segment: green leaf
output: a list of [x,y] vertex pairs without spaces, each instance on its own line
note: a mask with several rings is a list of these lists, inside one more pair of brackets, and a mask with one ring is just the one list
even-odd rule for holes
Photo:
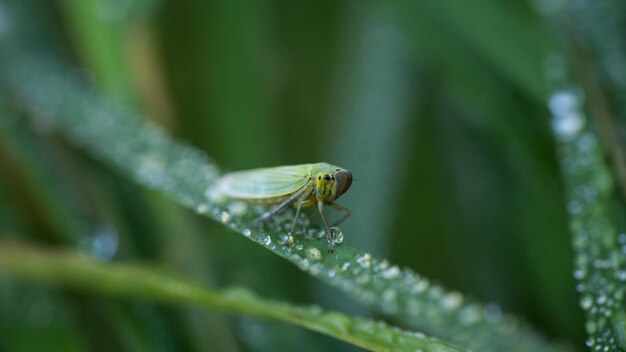
[[278,302],[261,299],[248,290],[241,288],[231,288],[219,292],[182,279],[137,266],[117,263],[107,263],[95,260],[77,252],[44,250],[16,243],[0,242],[0,272],[17,279],[68,287],[99,294],[129,297],[141,297],[177,305],[194,304],[211,309],[219,309],[289,322],[374,351],[413,351],[418,350],[438,352],[452,351],[461,351],[442,342],[419,333],[406,332],[381,322],[349,317],[337,312],[325,312],[317,307],[300,307]]

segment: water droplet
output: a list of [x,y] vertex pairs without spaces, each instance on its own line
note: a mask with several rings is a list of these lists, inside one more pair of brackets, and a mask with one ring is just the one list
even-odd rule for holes
[[208,209],[206,204],[201,204],[197,206],[196,211],[198,214],[202,214],[206,213]]
[[270,236],[266,234],[262,234],[257,238],[257,242],[261,244],[266,246],[270,244],[271,242],[271,238]]
[[148,154],[143,154],[138,157],[136,173],[137,177],[148,184],[152,186],[157,186],[162,184],[165,179],[165,163],[161,156],[155,153],[146,153]]
[[383,290],[382,297],[383,300],[382,304],[382,308],[385,313],[392,314],[396,313],[396,312],[398,308],[397,299],[397,292],[394,290],[389,288],[384,291]]
[[303,259],[298,262],[298,267],[302,270],[308,270],[310,263],[308,259]]
[[584,295],[586,296],[582,296],[580,300],[580,305],[582,309],[587,310],[593,305],[593,298],[589,295]]
[[382,277],[389,279],[395,278],[399,276],[400,272],[399,268],[396,266],[392,266],[390,267],[381,273]]
[[309,240],[315,240],[321,238],[325,236],[325,231],[319,227],[315,226],[310,226],[307,230],[305,234],[305,238]]
[[470,325],[479,321],[482,314],[482,310],[480,306],[476,304],[473,304],[462,309],[459,313],[458,318],[460,323],[464,325]]
[[597,326],[595,322],[593,321],[587,321],[585,324],[585,328],[588,334],[594,334],[597,330]]
[[435,286],[432,286],[428,293],[429,293],[429,297],[436,300],[440,299],[444,291],[443,292],[443,288],[437,285],[433,285]]
[[115,228],[108,225],[107,225],[96,228],[92,235],[84,237],[80,241],[79,246],[85,250],[91,255],[102,260],[110,260],[117,252],[119,245],[119,236]]
[[281,234],[279,237],[278,243],[282,245],[286,245],[290,246],[293,245],[294,241],[294,237],[292,235],[286,234]]
[[457,308],[462,304],[463,298],[462,294],[461,294],[457,292],[453,292],[446,294],[441,301],[443,308],[447,310],[453,310]]
[[574,278],[578,280],[582,280],[585,276],[585,271],[580,269],[579,270],[575,270],[573,274]]
[[305,255],[308,259],[318,261],[316,260],[320,260],[322,257],[320,250],[314,247],[310,247],[305,250]]
[[342,243],[344,238],[344,236],[342,232],[339,228],[335,227],[330,227],[331,235],[329,241],[332,245],[337,245]]
[[362,274],[364,275],[357,276],[355,280],[356,283],[362,286],[364,286],[370,283],[371,279],[370,275],[366,274]]
[[569,202],[568,201],[567,208],[568,210],[571,215],[576,215],[580,213],[582,209],[582,207],[578,201],[574,200],[573,200]]
[[222,203],[228,198],[219,188],[212,184],[211,184],[205,188],[204,194],[205,198],[209,200],[213,203]]
[[220,215],[220,218],[221,222],[226,223],[230,220],[230,214],[228,212],[224,211],[222,211]]
[[244,228],[246,229],[243,229],[242,233],[245,237],[249,237],[250,236],[252,232],[249,228]]
[[236,216],[243,216],[247,209],[247,204],[243,202],[233,202],[228,205],[228,209],[230,213]]
[[335,332],[341,335],[346,335],[349,331],[350,322],[351,324],[350,319],[339,313],[331,312],[323,315],[321,320],[325,323],[323,324],[327,326]]
[[483,315],[486,321],[490,323],[495,323],[499,322],[502,317],[502,311],[499,305],[491,303],[491,304],[486,305],[483,310]]
[[356,261],[362,268],[366,269],[370,267],[372,258],[370,254],[368,253],[364,253],[363,255],[359,256],[356,260]]
[[429,283],[428,279],[421,279],[415,283],[412,287],[412,290],[416,293],[420,293],[425,291],[429,287]]
[[569,139],[575,136],[583,129],[585,121],[584,117],[580,111],[581,105],[581,101],[580,94],[577,94],[570,90],[565,90],[554,93],[550,98],[548,104],[550,110],[554,116],[552,123],[552,127],[558,137],[565,139]]
[[298,252],[303,250],[304,246],[301,244],[296,244],[294,247],[295,250],[298,251]]

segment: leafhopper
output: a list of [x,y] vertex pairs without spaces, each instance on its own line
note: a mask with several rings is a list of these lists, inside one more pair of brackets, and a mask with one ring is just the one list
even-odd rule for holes
[[326,204],[342,212],[344,216],[330,226],[337,226],[351,214],[349,210],[337,204],[335,200],[348,190],[352,182],[352,174],[347,170],[328,163],[313,163],[297,165],[255,169],[236,172],[225,175],[219,179],[216,185],[218,192],[232,199],[253,203],[273,205],[271,209],[261,215],[250,224],[254,226],[266,220],[292,206],[296,207],[296,213],[291,226],[290,235],[294,233],[298,217],[302,208],[316,205],[326,230],[327,239],[331,244],[332,236],[331,229],[323,213]]

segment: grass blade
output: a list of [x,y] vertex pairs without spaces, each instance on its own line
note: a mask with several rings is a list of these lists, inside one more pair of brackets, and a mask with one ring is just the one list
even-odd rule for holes
[[453,352],[459,350],[422,334],[406,332],[383,323],[349,317],[336,312],[325,312],[316,307],[299,307],[262,299],[245,289],[233,288],[219,292],[181,279],[136,266],[116,263],[104,263],[74,252],[47,251],[15,243],[0,243],[0,271],[15,278],[61,286],[65,286],[100,294],[129,297],[141,297],[173,304],[193,304],[212,309],[220,309],[290,322],[310,329],[374,351],[414,351],[418,349],[425,351]]
[[581,296],[580,305],[584,311],[587,319],[586,328],[589,337],[586,342],[587,346],[599,351],[620,351],[626,348],[623,294],[626,278],[626,257],[623,253],[626,248],[626,235],[617,235],[617,230],[611,216],[611,200],[614,190],[614,186],[610,171],[604,161],[598,140],[594,133],[585,128],[586,118],[582,108],[582,97],[574,91],[566,90],[557,92],[550,98],[550,108],[554,117],[553,126],[559,144],[559,154],[563,178],[567,187],[567,207],[570,214],[570,227],[573,237],[572,243],[576,255],[574,276],[578,282],[577,289]]

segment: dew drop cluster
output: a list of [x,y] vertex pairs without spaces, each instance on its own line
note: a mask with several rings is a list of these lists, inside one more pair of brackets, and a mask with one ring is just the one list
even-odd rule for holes
[[610,211],[610,199],[613,186],[610,173],[604,162],[598,141],[594,134],[583,129],[585,117],[579,96],[569,91],[555,92],[549,103],[553,116],[553,128],[559,142],[559,153],[561,168],[567,187],[567,203],[566,208],[570,216],[570,229],[572,233],[572,243],[575,253],[575,259],[573,275],[577,283],[576,288],[580,296],[579,304],[586,316],[585,326],[588,336],[586,344],[592,351],[621,351],[619,337],[614,333],[615,318],[624,310],[623,303],[624,288],[626,281],[626,234],[617,235],[617,231],[612,223]]

